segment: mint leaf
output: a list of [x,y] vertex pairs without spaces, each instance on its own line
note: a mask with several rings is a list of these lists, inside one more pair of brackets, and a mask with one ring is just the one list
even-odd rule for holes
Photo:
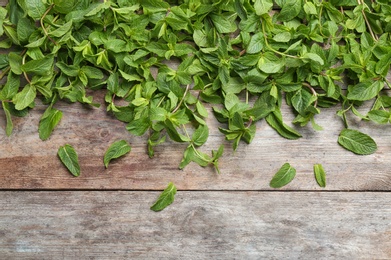
[[61,146],[58,150],[58,155],[60,159],[63,164],[69,171],[73,176],[78,177],[80,174],[80,168],[78,160],[78,156],[76,152],[72,146],[68,144]]
[[384,82],[379,80],[371,82],[367,81],[366,82],[362,82],[354,86],[349,87],[348,92],[347,98],[351,100],[355,100],[362,101],[369,100],[375,97],[380,91],[384,86]]
[[275,2],[282,7],[282,8],[278,16],[278,19],[282,21],[289,21],[296,17],[300,12],[303,6],[302,1],[303,0],[286,0],[282,1],[280,0]]
[[322,165],[320,164],[315,164],[314,167],[314,172],[315,178],[317,182],[320,187],[326,187],[326,174],[324,170]]
[[363,133],[356,130],[349,129],[345,129],[343,130],[342,130],[338,138],[338,142],[341,146],[350,151],[357,154],[362,155],[366,155],[373,154],[377,149],[377,145],[375,141],[369,136]]
[[30,73],[34,73],[38,75],[44,75],[48,74],[51,70],[54,62],[54,57],[53,55],[49,55],[45,57],[45,58],[37,60],[32,60],[27,62],[21,66],[21,70],[24,72]]
[[275,111],[271,113],[270,113],[266,116],[266,120],[269,125],[273,128],[282,136],[288,139],[290,139],[294,140],[299,138],[303,136],[295,130],[284,123],[283,123],[282,119],[279,114]]
[[285,163],[273,177],[269,185],[273,188],[280,188],[286,185],[291,182],[294,178],[296,174],[296,171],[289,163]]
[[22,91],[16,94],[12,100],[12,101],[15,105],[15,108],[18,110],[22,110],[28,107],[32,103],[33,103],[37,93],[36,92],[36,88],[33,86],[29,84],[25,86]]
[[6,135],[9,136],[12,134],[13,126],[13,124],[10,111],[9,104],[9,103],[3,101],[2,103],[2,107],[5,113],[6,117]]
[[66,14],[70,13],[75,7],[78,1],[79,0],[53,0],[54,8],[55,11],[59,13]]
[[119,158],[119,157],[123,156],[131,151],[131,148],[129,144],[124,140],[113,142],[107,150],[104,156],[104,164],[106,168],[108,168],[109,162],[113,159]]
[[156,211],[160,211],[164,209],[171,204],[172,204],[175,198],[175,193],[176,195],[177,190],[176,186],[171,182],[170,182],[167,187],[160,195],[156,202],[150,207],[150,209],[156,212]]
[[269,12],[273,6],[273,1],[271,0],[253,0],[254,4],[254,7],[256,14],[260,16]]
[[20,2],[22,6],[29,16],[36,20],[38,20],[42,17],[45,12],[47,8],[42,0],[22,0]]
[[38,132],[39,130],[39,136],[41,140],[47,140],[50,136],[55,127],[57,126],[61,119],[63,114],[61,111],[51,107],[48,107],[44,114],[42,116],[39,123],[39,127]]

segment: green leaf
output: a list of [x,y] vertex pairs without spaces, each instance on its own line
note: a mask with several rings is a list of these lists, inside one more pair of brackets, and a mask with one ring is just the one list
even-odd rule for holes
[[121,70],[119,70],[120,73],[124,79],[130,82],[133,81],[142,81],[142,80],[139,75],[135,74],[132,74],[132,75],[125,72]]
[[358,83],[358,84],[353,86],[349,86],[347,98],[351,100],[355,100],[362,101],[369,100],[373,98],[379,94],[380,90],[382,90],[384,86],[384,82],[379,80],[371,82],[370,81]]
[[119,89],[119,77],[118,73],[114,73],[110,75],[107,80],[107,89],[114,93],[117,93]]
[[30,48],[41,47],[45,42],[47,38],[45,35],[44,37],[42,37],[34,41],[29,43],[30,44],[25,45],[26,48]]
[[49,35],[55,37],[61,37],[65,35],[65,34],[71,30],[72,26],[72,21],[70,21],[57,28],[56,30],[49,32]]
[[104,75],[102,71],[99,69],[95,67],[89,66],[83,66],[81,69],[89,79],[103,79]]
[[289,42],[291,39],[291,34],[288,32],[283,32],[279,33],[275,35],[274,34],[273,40],[277,42]]
[[382,75],[386,76],[389,70],[390,70],[391,58],[391,51],[386,54],[377,62],[376,67],[376,73]]
[[271,0],[253,0],[254,4],[254,7],[256,14],[260,16],[269,12],[273,6],[273,1]]
[[304,9],[305,13],[315,15],[317,14],[317,11],[315,6],[314,3],[306,1],[304,5]]
[[76,152],[72,146],[68,144],[65,145],[60,147],[58,151],[58,155],[60,159],[63,164],[69,171],[73,176],[78,177],[80,174],[80,168],[78,160],[78,156]]
[[171,7],[170,6],[167,2],[160,0],[144,0],[140,2],[141,6],[148,12],[152,13],[161,12],[167,12],[167,9]]
[[39,127],[38,132],[39,130],[39,136],[41,140],[47,140],[50,136],[55,127],[57,126],[61,119],[63,114],[60,110],[55,109],[51,107],[48,107],[44,114],[42,116],[39,123]]
[[15,108],[18,110],[22,110],[28,107],[34,100],[36,96],[36,88],[32,85],[29,84],[25,86],[22,91],[16,94],[12,100],[12,101],[15,105]]
[[303,115],[307,112],[307,108],[310,106],[312,99],[312,95],[307,91],[302,88],[295,93],[291,99],[292,104],[293,106],[299,114]]
[[262,71],[268,74],[277,73],[285,66],[285,60],[283,57],[279,58],[275,56],[271,56],[269,55],[266,57],[261,57],[261,58],[258,63],[258,68]]
[[207,116],[208,118],[208,113],[204,105],[199,101],[197,101],[196,106],[197,111],[201,116],[206,118]]
[[282,136],[288,139],[294,140],[299,138],[303,136],[295,130],[284,123],[283,122],[281,116],[281,112],[273,111],[275,112],[270,113],[266,116],[266,120],[269,125],[273,128]]
[[391,115],[389,111],[381,110],[372,110],[367,113],[369,119],[379,124],[386,124],[389,122]]
[[278,16],[278,19],[285,22],[291,20],[297,16],[298,16],[303,6],[302,1],[303,0],[285,0],[283,1],[276,1],[278,5],[279,3],[280,7],[281,5],[279,2],[283,3],[282,6],[282,8]]
[[74,9],[78,2],[78,0],[53,0],[54,8],[55,11],[62,14],[67,14],[71,12]]
[[20,85],[20,77],[17,75],[16,75],[10,71],[7,77],[7,81],[3,88],[0,92],[0,100],[8,100],[13,98],[17,93],[19,89]]
[[17,36],[19,41],[24,43],[27,42],[32,33],[35,31],[35,27],[29,18],[22,18],[18,21],[17,26]]
[[16,53],[14,52],[10,52],[8,55],[9,64],[12,72],[17,75],[21,75],[22,73],[21,67],[22,63],[22,57]]
[[6,135],[9,136],[12,134],[13,126],[13,124],[10,111],[9,104],[8,102],[4,102],[3,100],[2,105],[2,106],[6,116]]
[[301,57],[304,61],[309,62],[313,61],[319,64],[320,65],[324,65],[324,61],[318,54],[312,53],[306,53]]
[[326,187],[326,174],[322,165],[320,164],[315,164],[314,167],[314,172],[315,178],[317,182],[320,187]]
[[232,22],[225,17],[221,15],[211,15],[210,17],[213,22],[216,29],[219,33],[230,33],[235,32],[237,28],[235,23],[232,20]]
[[156,201],[150,208],[152,210],[156,212],[164,209],[168,206],[174,202],[176,191],[177,193],[177,189],[175,185],[171,182],[170,182],[166,188],[160,195],[158,199]]
[[42,17],[45,12],[47,8],[42,0],[23,0],[19,2],[22,2],[28,15],[33,18],[33,19],[38,20]]
[[296,174],[296,171],[289,163],[285,163],[273,177],[269,185],[273,188],[280,188],[286,185],[291,182],[294,178]]
[[123,156],[131,151],[131,147],[125,140],[121,140],[111,144],[109,148],[107,150],[104,156],[104,164],[106,168],[108,168],[109,162],[113,159],[119,158],[119,157]]
[[200,146],[204,144],[207,140],[209,136],[209,128],[205,125],[200,125],[195,131],[192,136],[192,141],[196,146]]
[[148,129],[150,125],[150,120],[146,117],[141,117],[141,118],[133,120],[126,126],[126,129],[131,133],[137,136],[140,136],[144,134]]
[[250,42],[247,47],[246,52],[249,54],[253,54],[258,53],[263,49],[264,45],[265,42],[263,33],[261,32],[254,34],[251,38]]
[[126,41],[118,39],[114,39],[112,40],[106,41],[104,44],[106,49],[107,49],[115,53],[117,53],[129,51],[131,50],[129,49]]
[[52,55],[47,55],[45,58],[37,60],[32,60],[27,62],[21,66],[21,70],[24,72],[29,73],[34,73],[38,75],[44,75],[49,74],[52,69],[54,61],[54,56]]
[[66,64],[63,62],[56,62],[56,66],[66,75],[71,77],[75,77],[78,76],[80,69],[80,67],[76,65],[70,65]]
[[375,141],[369,136],[368,135],[363,133],[356,130],[349,129],[346,129],[342,130],[338,138],[338,142],[341,146],[350,151],[357,154],[362,155],[366,155],[373,154],[377,149],[377,145]]

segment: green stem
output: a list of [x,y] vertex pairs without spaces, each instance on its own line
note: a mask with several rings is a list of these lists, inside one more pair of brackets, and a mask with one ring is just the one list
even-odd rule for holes
[[41,26],[45,34],[45,36],[47,36],[49,40],[55,44],[56,46],[57,44],[57,42],[55,41],[49,36],[47,31],[43,23],[43,21],[44,19],[54,6],[54,4],[51,4],[47,10],[45,12],[41,18],[40,21]]
[[2,73],[0,75],[0,80],[6,75],[7,75],[11,68],[9,65],[3,72],[2,70]]
[[172,112],[174,114],[179,109],[183,102],[189,90],[190,86],[189,83],[186,87],[186,89],[182,98],[178,104]]
[[[375,35],[371,27],[371,25],[370,25],[365,13],[364,8],[362,9],[362,14],[367,26],[370,33],[372,37],[375,41],[378,41],[378,39],[377,35]],[[365,7],[365,5],[363,1],[361,0],[357,0],[357,1],[359,5],[363,5],[363,7]]]
[[[23,74],[26,80],[30,85],[31,83],[31,82],[26,72],[23,72]],[[22,60],[22,65],[26,64],[25,63],[25,59],[27,54],[24,54]]]
[[165,100],[166,96],[163,96],[159,101],[157,105],[157,107],[161,107],[160,106],[164,100]]
[[[319,96],[318,95],[318,94],[312,86],[306,82],[303,82],[302,85],[310,89],[310,90],[315,97]],[[317,100],[315,100],[314,105],[315,108],[317,105]]]

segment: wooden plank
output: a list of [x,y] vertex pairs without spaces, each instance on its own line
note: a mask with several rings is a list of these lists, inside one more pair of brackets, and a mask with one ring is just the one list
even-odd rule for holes
[[[11,137],[6,137],[4,132],[5,126],[4,113],[0,109],[0,176],[0,189],[144,189],[148,190],[161,189],[170,181],[174,181],[179,189],[216,190],[267,190],[269,181],[283,163],[290,162],[297,170],[297,178],[283,189],[296,190],[311,190],[320,189],[314,179],[312,169],[314,163],[322,163],[327,173],[327,190],[389,190],[391,186],[391,173],[388,168],[391,157],[391,133],[388,126],[381,126],[356,120],[351,122],[351,127],[370,134],[378,143],[379,148],[375,154],[367,156],[359,156],[346,151],[337,144],[337,137],[343,126],[342,122],[336,114],[336,108],[323,110],[316,118],[317,122],[324,127],[323,131],[315,132],[310,126],[297,129],[303,133],[303,138],[293,141],[282,138],[262,120],[257,125],[257,134],[252,144],[248,145],[243,143],[236,152],[232,151],[230,144],[224,141],[224,137],[218,130],[219,123],[211,115],[208,123],[210,127],[210,137],[204,149],[206,153],[224,143],[226,152],[220,162],[222,174],[218,175],[212,168],[202,168],[192,163],[181,172],[178,167],[185,145],[169,142],[158,147],[155,158],[151,159],[146,155],[146,137],[131,136],[125,129],[125,125],[106,113],[104,105],[100,109],[82,107],[78,104],[58,103],[57,108],[64,111],[64,117],[50,139],[44,142],[39,139],[37,130],[39,119],[46,106],[38,104],[26,118],[14,118],[15,130]],[[81,177],[75,178],[68,173],[57,157],[57,149],[66,143],[73,145],[79,154],[82,171]],[[102,160],[105,151],[112,142],[123,138],[132,144],[132,152],[125,157],[115,161],[105,170]],[[283,113],[288,123],[293,117],[290,108],[285,107]],[[95,99],[104,104],[102,92]]]
[[151,212],[148,208],[158,196],[158,192],[65,192],[2,192],[0,203],[0,254],[3,259],[183,259],[359,259],[391,259],[391,228],[389,220],[391,216],[390,193],[260,192],[178,192],[174,204],[159,213]]

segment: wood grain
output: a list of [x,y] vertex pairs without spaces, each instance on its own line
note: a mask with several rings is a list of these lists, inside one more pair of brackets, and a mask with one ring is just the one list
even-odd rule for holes
[[158,196],[158,192],[83,192],[2,192],[0,203],[0,254],[3,259],[216,259],[391,259],[391,227],[389,222],[391,193],[329,193],[307,192],[193,192],[178,191],[174,204],[159,213],[151,212],[148,208]]
[[[213,168],[202,168],[195,164],[191,164],[183,170],[178,169],[185,145],[169,142],[157,147],[155,158],[151,159],[146,155],[146,137],[136,137],[127,132],[125,125],[106,113],[103,98],[103,92],[94,93],[96,101],[102,104],[100,109],[86,107],[79,104],[69,104],[61,102],[55,106],[64,112],[63,118],[49,141],[41,141],[38,136],[38,121],[46,106],[38,103],[26,118],[14,118],[15,129],[11,137],[5,137],[5,115],[0,109],[0,149],[0,189],[126,189],[147,190],[162,189],[171,180],[181,189],[204,190],[268,190],[270,179],[283,163],[288,162],[297,169],[297,178],[283,189],[290,190],[320,190],[313,177],[312,164],[322,163],[327,173],[327,190],[389,190],[391,186],[391,173],[388,168],[391,157],[391,133],[388,125],[383,126],[361,121],[352,116],[351,127],[369,134],[377,141],[379,148],[375,154],[367,156],[359,156],[345,150],[337,144],[338,134],[343,127],[341,119],[336,115],[337,108],[323,109],[321,114],[316,117],[316,121],[324,127],[324,131],[314,131],[310,126],[297,129],[303,134],[303,138],[293,141],[282,138],[263,121],[257,122],[257,134],[252,144],[248,145],[242,143],[236,152],[232,151],[231,144],[225,141],[223,135],[217,130],[220,125],[211,114],[208,123],[210,130],[210,137],[203,150],[208,153],[224,142],[226,153],[220,161],[222,174],[218,175]],[[80,177],[76,178],[69,174],[57,157],[57,149],[66,143],[73,145],[79,154],[82,173]],[[112,162],[106,171],[103,164],[103,156],[110,143],[123,138],[131,143],[132,151],[127,156]],[[290,122],[293,118],[290,108],[284,106],[283,113],[286,122]]]

